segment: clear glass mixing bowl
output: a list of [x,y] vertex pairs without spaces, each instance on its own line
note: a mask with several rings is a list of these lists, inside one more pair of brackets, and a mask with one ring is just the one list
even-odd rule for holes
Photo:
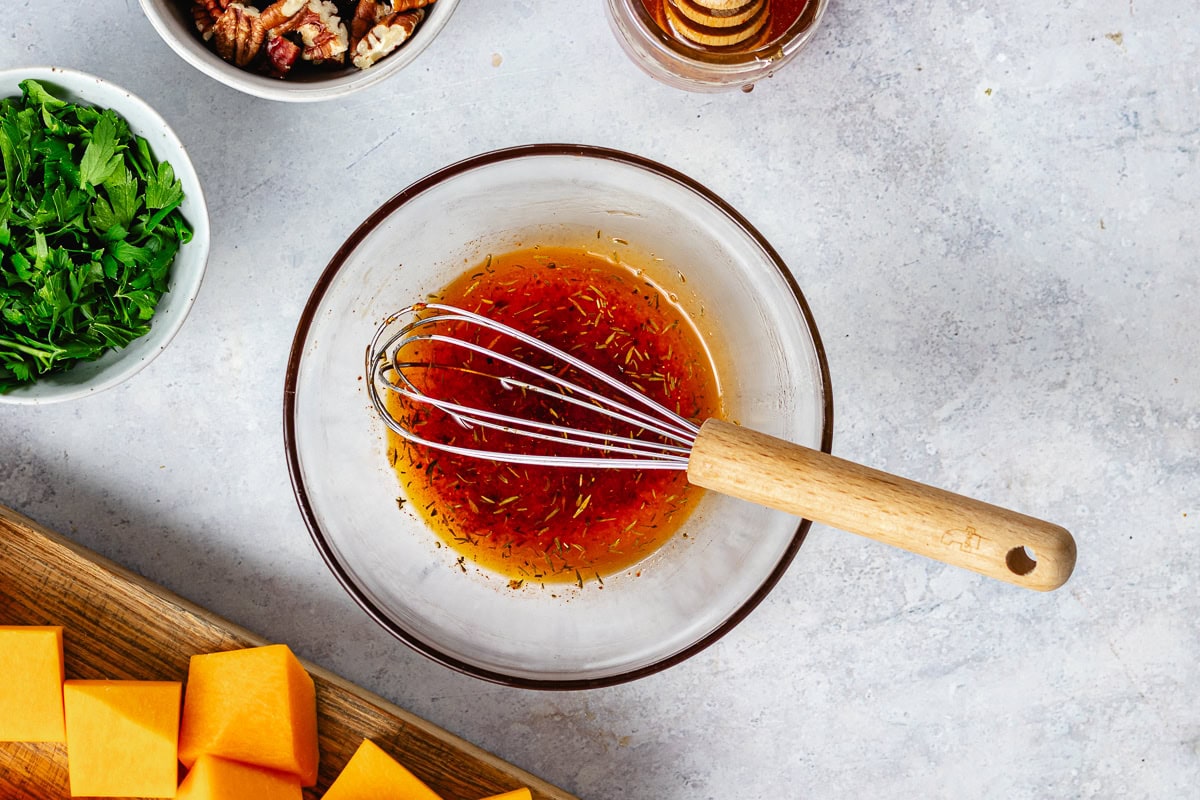
[[694,310],[703,334],[715,349],[731,420],[827,452],[831,444],[832,402],[825,355],[815,325],[796,281],[770,245],[737,212],[694,180],[656,163],[612,150],[566,145],[532,145],[485,154],[442,169],[399,193],[368,218],[337,252],[314,288],[296,331],[287,372],[284,404],[287,453],[295,494],[317,547],[347,592],[383,627],[419,651],[453,668],[499,683],[538,688],[581,688],[610,684],[649,674],[691,656],[734,626],[768,593],[796,554],[810,523],[778,512],[709,492],[672,540],[625,573],[605,577],[603,583],[510,586],[506,576],[457,565],[458,552],[442,545],[417,515],[398,506],[399,483],[386,458],[387,436],[364,390],[363,355],[378,324],[390,313],[437,290],[491,253],[549,245],[589,247],[633,263],[651,262],[678,281],[673,290]]

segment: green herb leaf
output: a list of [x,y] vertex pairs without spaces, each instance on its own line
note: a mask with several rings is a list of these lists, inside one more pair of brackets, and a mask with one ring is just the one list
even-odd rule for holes
[[22,97],[0,99],[0,294],[0,394],[81,360],[97,359],[106,349],[123,347],[149,330],[153,314],[168,284],[170,267],[181,245],[191,240],[192,230],[179,211],[184,191],[170,164],[156,162],[145,139],[134,135],[114,112],[65,102],[35,81],[22,81]]
[[38,82],[31,80],[26,80],[19,83],[27,100],[31,104],[36,104],[44,107],[57,108],[61,108],[67,105],[66,102],[55,97],[42,87]]
[[116,157],[116,127],[115,115],[106,110],[102,115],[91,132],[91,138],[87,145],[80,165],[81,177],[81,185],[90,185],[95,186],[103,183],[122,164]]
[[161,209],[177,204],[182,201],[183,197],[181,182],[175,178],[173,169],[169,163],[164,162],[158,165],[157,173],[148,180],[146,191],[146,204],[148,209]]

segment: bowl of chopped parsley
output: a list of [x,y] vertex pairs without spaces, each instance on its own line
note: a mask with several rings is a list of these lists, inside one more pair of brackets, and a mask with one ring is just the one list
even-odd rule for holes
[[199,180],[181,141],[154,109],[130,92],[101,78],[57,66],[0,70],[0,403],[41,404],[78,398],[113,386],[138,372],[168,345],[183,323],[199,289],[209,252],[208,214]]

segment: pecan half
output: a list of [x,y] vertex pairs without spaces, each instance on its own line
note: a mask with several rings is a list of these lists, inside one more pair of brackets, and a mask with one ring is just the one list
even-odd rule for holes
[[215,49],[222,58],[241,67],[247,66],[260,51],[265,34],[257,9],[244,7],[239,3],[230,3],[213,26],[212,32]]
[[232,0],[193,0],[192,11],[192,17],[195,25],[205,41],[211,38],[214,25]]
[[[301,58],[316,63],[336,62],[341,63],[348,48],[348,36],[338,14],[336,5],[328,0],[307,0],[306,4],[295,14],[270,28],[269,36],[276,37],[295,32],[303,43]],[[274,22],[277,16],[273,15],[269,21]]]
[[349,26],[350,46],[352,52],[356,50],[359,42],[381,17],[384,5],[374,0],[359,0]]
[[263,26],[269,36],[276,36],[283,32],[283,27],[288,23],[307,6],[309,0],[277,0],[261,12],[261,18]]
[[357,51],[358,45],[371,29],[389,15],[421,9],[433,4],[436,0],[359,0],[356,6],[354,15],[350,24],[350,48],[352,52]]
[[389,14],[372,27],[358,43],[352,53],[352,63],[360,69],[366,69],[395,50],[409,38],[424,16],[424,9],[413,11]]

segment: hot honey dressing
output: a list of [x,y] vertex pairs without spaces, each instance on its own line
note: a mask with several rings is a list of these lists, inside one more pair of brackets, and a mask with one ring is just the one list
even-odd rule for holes
[[[682,471],[527,466],[461,456],[411,444],[390,433],[389,453],[410,504],[460,557],[459,564],[474,563],[507,576],[514,587],[524,581],[585,583],[625,569],[665,543],[694,508],[702,491],[689,486]],[[576,248],[540,248],[491,257],[447,286],[435,300],[490,317],[563,349],[695,422],[723,414],[719,385],[712,358],[684,310],[638,270]],[[516,416],[629,435],[630,425],[601,418],[588,410],[550,404],[529,392],[499,390],[495,381],[479,379],[479,373],[502,371],[492,359],[441,343],[424,342],[405,352],[406,361],[454,365],[454,369],[410,370],[427,394]],[[564,445],[508,438],[493,431],[465,427],[447,414],[390,394],[388,401],[392,414],[422,438],[464,446],[545,454],[564,454]],[[551,359],[517,342],[481,328],[459,324],[450,333],[548,370]],[[588,387],[610,396],[597,382]]]

